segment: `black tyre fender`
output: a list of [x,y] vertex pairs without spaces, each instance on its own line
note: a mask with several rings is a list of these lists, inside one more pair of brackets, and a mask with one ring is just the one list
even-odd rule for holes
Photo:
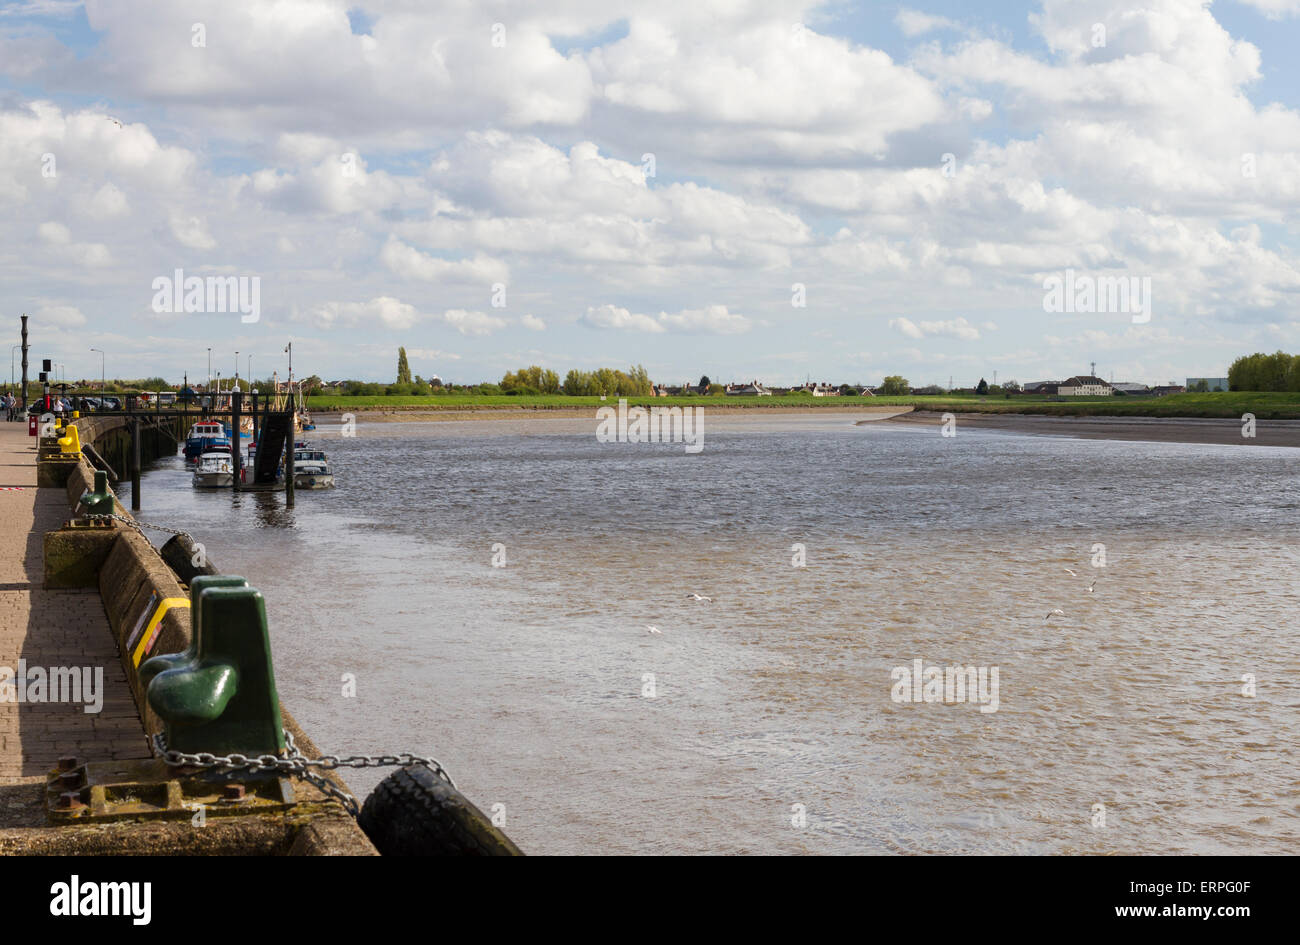
[[523,852],[475,806],[455,788],[425,766],[415,765],[399,769],[384,779],[367,798],[358,817],[358,823],[382,856],[521,856]]

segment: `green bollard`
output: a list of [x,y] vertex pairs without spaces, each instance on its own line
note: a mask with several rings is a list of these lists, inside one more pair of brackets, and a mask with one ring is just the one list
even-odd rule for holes
[[94,474],[94,490],[84,492],[79,499],[80,506],[84,508],[85,514],[110,515],[114,513],[114,504],[113,495],[109,492],[107,472],[98,469]]
[[191,590],[191,612],[195,630],[191,647],[185,653],[156,656],[141,666],[142,682],[148,677],[146,694],[150,707],[162,720],[168,749],[188,753],[207,752],[218,755],[237,753],[248,755],[277,754],[285,748],[280,708],[274,679],[264,601],[260,593],[240,578],[213,576],[207,580],[196,578]]
[[187,649],[179,653],[159,654],[145,661],[138,670],[139,679],[142,690],[147,692],[149,685],[155,676],[164,671],[192,663],[198,652],[198,644],[202,631],[202,612],[198,606],[198,598],[204,589],[212,587],[247,587],[247,581],[240,576],[219,575],[196,575],[189,585],[191,597],[191,641]]

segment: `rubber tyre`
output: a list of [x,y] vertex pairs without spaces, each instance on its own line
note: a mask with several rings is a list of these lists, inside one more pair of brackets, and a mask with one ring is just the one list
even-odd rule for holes
[[382,781],[367,798],[358,818],[358,823],[382,856],[521,856],[523,852],[475,806],[458,791],[425,766],[409,766],[395,771]]

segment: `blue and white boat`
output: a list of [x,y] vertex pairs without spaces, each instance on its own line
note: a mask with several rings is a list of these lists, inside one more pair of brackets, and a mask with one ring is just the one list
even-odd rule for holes
[[200,456],[211,448],[220,449],[220,444],[224,443],[225,449],[229,451],[230,439],[225,425],[219,421],[213,420],[207,420],[194,423],[187,435],[184,450],[184,455],[189,462],[197,462]]

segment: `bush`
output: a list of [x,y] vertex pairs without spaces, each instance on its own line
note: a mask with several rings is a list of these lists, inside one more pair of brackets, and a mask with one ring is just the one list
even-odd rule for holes
[[905,378],[895,375],[885,377],[878,392],[885,396],[905,396],[911,393],[909,382]]

